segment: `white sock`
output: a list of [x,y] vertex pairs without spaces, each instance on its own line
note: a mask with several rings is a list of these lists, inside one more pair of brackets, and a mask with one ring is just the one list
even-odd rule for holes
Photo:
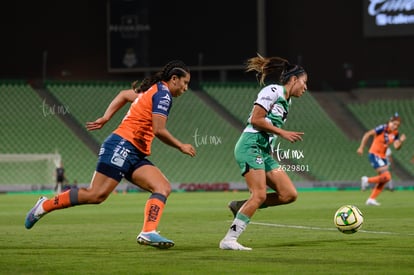
[[[249,222],[249,220],[246,216],[242,217],[242,219],[239,218],[240,215],[238,214],[234,220],[227,233],[225,237],[225,239],[230,240],[237,240],[239,236],[243,233],[247,226]],[[247,220],[247,221],[244,220],[248,219]]]

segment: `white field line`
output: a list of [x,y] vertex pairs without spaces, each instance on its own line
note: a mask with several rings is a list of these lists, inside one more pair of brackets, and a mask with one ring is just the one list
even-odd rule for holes
[[[270,223],[250,222],[250,224],[257,225],[273,227],[289,228],[300,229],[310,230],[327,231],[339,231],[335,228],[325,228],[309,226],[293,225],[276,224]],[[362,230],[362,229],[357,232],[361,232],[371,234],[393,235],[395,235],[414,236],[414,234],[406,233],[389,232],[383,231],[372,231]]]

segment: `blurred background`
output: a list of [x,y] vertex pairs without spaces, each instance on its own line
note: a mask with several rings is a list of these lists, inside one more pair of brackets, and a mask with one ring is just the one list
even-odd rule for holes
[[[366,156],[357,156],[356,150],[364,132],[386,122],[391,115],[398,111],[403,120],[400,130],[409,136],[403,149],[393,153],[394,161],[392,171],[398,187],[409,188],[412,184],[414,169],[411,159],[414,154],[414,81],[413,77],[414,45],[414,8],[399,1],[306,1],[302,0],[282,1],[261,0],[240,2],[228,1],[103,0],[77,1],[6,1],[2,3],[1,32],[3,37],[0,53],[0,87],[1,101],[0,190],[49,190],[54,184],[55,167],[62,160],[68,184],[88,184],[95,168],[99,146],[127,112],[127,105],[99,132],[86,132],[84,124],[102,115],[110,101],[120,90],[130,88],[130,83],[156,71],[171,59],[182,59],[192,70],[191,91],[175,101],[168,127],[179,138],[196,146],[198,157],[190,159],[158,141],[154,142],[151,160],[161,168],[177,189],[196,190],[223,190],[245,188],[233,156],[233,149],[259,88],[254,76],[243,71],[245,61],[259,53],[265,56],[280,56],[305,67],[309,75],[308,93],[293,102],[286,129],[305,131],[305,141],[292,145],[281,141],[280,148],[289,174],[300,188],[358,188],[361,176],[374,174]],[[125,181],[119,188],[125,190],[132,187]]]

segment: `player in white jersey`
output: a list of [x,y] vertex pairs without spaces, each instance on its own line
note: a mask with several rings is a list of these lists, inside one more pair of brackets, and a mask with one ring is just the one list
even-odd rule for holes
[[[233,250],[252,250],[240,244],[236,241],[247,226],[257,209],[291,203],[297,199],[297,192],[295,187],[286,172],[280,169],[280,165],[272,156],[271,140],[278,136],[292,142],[301,141],[304,132],[288,131],[281,128],[286,120],[292,97],[300,97],[307,89],[307,73],[301,66],[292,64],[280,57],[274,57],[266,58],[259,55],[248,60],[246,71],[255,71],[259,82],[263,87],[259,93],[249,117],[248,122],[235,147],[234,153],[242,175],[244,176],[250,193],[250,199],[242,201],[231,201],[229,206],[235,217],[227,233],[218,246],[222,249]],[[275,191],[267,194],[267,187]],[[265,81],[270,84],[265,85]]]

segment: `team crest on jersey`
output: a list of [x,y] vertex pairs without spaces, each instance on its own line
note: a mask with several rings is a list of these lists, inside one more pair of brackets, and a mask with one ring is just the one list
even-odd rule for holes
[[256,159],[255,163],[256,162],[258,164],[263,164],[263,161],[262,156],[257,156]]

